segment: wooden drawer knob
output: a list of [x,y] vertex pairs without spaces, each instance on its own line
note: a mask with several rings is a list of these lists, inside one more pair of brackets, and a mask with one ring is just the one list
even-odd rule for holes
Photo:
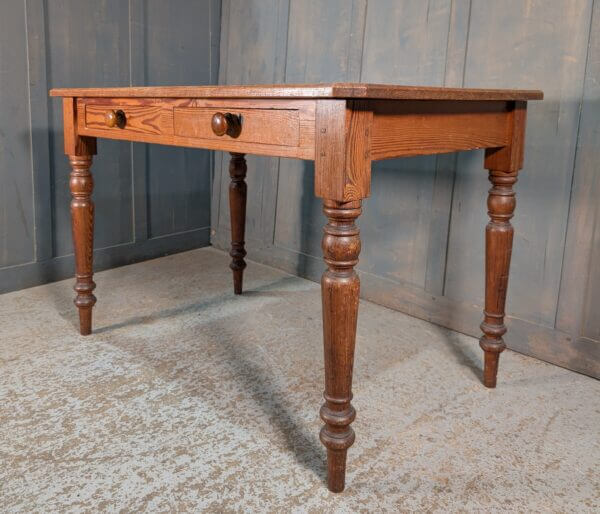
[[213,116],[211,122],[211,127],[215,135],[222,136],[226,134],[232,137],[237,137],[241,131],[241,116],[227,113],[216,112]]
[[105,116],[105,122],[108,127],[113,127],[124,128],[126,121],[126,116],[123,110],[109,110]]

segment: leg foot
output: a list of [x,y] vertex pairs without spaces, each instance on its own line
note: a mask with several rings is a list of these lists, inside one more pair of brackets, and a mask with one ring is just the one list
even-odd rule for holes
[[246,266],[244,259],[246,255],[244,238],[245,234],[246,201],[247,195],[247,186],[245,180],[247,169],[244,154],[231,153],[231,157],[229,171],[231,180],[229,188],[229,196],[232,239],[230,255],[232,259],[230,266],[233,272],[234,294],[241,294],[243,283],[243,272]]
[[231,265],[233,273],[234,290],[234,294],[239,295],[241,295],[243,290],[243,268],[241,269],[237,269],[233,268],[233,264]]
[[325,377],[325,401],[320,412],[321,417],[325,424],[320,433],[320,439],[327,449],[328,467],[328,487],[333,492],[340,492],[344,490],[347,449],[353,444],[355,437],[354,432],[350,426],[356,414],[351,404],[352,395],[351,391],[354,353],[359,297],[359,279],[354,270],[360,251],[359,231],[355,224],[355,219],[361,214],[361,201],[343,203],[325,200],[323,210],[329,221],[325,228],[322,244],[324,259],[328,267],[321,280],[323,317]]
[[328,489],[332,492],[342,492],[345,487],[345,476],[346,466],[347,450],[335,450],[327,449],[328,471]]
[[491,388],[496,388],[496,380],[498,368],[499,358],[499,353],[492,351],[484,351],[484,367],[483,382],[486,387]]
[[490,388],[496,388],[496,383],[500,353],[505,349],[505,345],[502,339],[497,341],[486,339],[487,336],[483,336],[480,340],[480,346],[484,352],[484,359],[483,382],[484,386]]
[[87,308],[79,308],[80,334],[83,335],[87,335],[91,334],[92,320],[92,308],[91,307]]

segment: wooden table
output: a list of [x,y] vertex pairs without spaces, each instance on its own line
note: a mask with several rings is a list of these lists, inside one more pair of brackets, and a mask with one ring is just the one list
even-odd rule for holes
[[362,246],[355,221],[361,213],[361,200],[370,194],[372,160],[486,148],[484,164],[492,184],[487,200],[490,220],[486,228],[485,303],[480,344],[484,352],[483,384],[495,388],[499,357],[505,346],[504,310],[513,237],[512,218],[516,202],[513,187],[522,166],[527,100],[543,99],[542,91],[463,89],[336,83],[313,85],[299,85],[53,89],[50,95],[63,97],[64,145],[72,168],[70,179],[72,224],[76,266],[75,303],[79,311],[80,333],[91,334],[92,308],[96,302],[93,278],[93,243],[94,207],[91,197],[94,184],[90,170],[98,136],[104,138],[219,150],[230,152],[231,265],[235,294],[241,294],[246,252],[244,246],[246,199],[246,153],[315,160],[315,195],[323,199],[323,209],[327,219],[322,244],[326,269],[321,280],[324,343],[325,393],[320,415],[325,424],[319,437],[327,449],[329,490],[336,492],[344,490],[346,455],[356,436],[350,426],[355,417],[351,388],[360,281],[354,270]]

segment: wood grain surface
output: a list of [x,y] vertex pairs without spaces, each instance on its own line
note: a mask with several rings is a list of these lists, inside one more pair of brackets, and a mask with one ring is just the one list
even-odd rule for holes
[[407,86],[397,85],[350,83],[325,83],[327,84],[251,85],[144,87],[112,88],[67,88],[51,89],[50,96],[96,97],[126,97],[221,98],[362,98],[416,100],[539,100],[543,98],[543,91],[535,90],[501,89],[477,89]]
[[173,118],[174,134],[178,136],[217,140],[221,138],[252,143],[261,143],[297,147],[300,139],[300,119],[298,110],[288,109],[221,109],[233,112],[242,118],[240,134],[233,137],[226,134],[220,136],[216,135],[211,128],[211,121],[214,114],[218,111],[214,108],[183,107],[174,109]]
[[[315,120],[315,101],[311,99],[294,100],[276,99],[229,99],[145,98],[109,97],[80,98],[64,97],[76,103],[78,112],[77,119],[79,135],[140,142],[159,143],[164,145],[221,150],[238,153],[252,153],[258,155],[273,155],[306,159],[314,159]],[[211,130],[211,117],[218,112],[230,112],[243,117],[240,134],[236,137],[218,136]],[[105,115],[111,110],[123,110],[127,121],[123,128],[106,126]]]
[[508,138],[507,111],[509,102],[479,102],[423,101],[412,102],[376,101],[371,107],[374,111],[373,117],[372,156],[373,160],[451,152],[459,150],[500,147],[506,145]]

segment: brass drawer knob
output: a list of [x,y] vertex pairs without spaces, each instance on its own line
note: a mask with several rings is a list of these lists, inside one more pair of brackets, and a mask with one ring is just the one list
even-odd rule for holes
[[105,122],[108,127],[113,127],[124,128],[126,123],[126,116],[123,110],[109,110],[105,115]]
[[215,135],[222,136],[226,134],[232,137],[238,137],[241,131],[241,116],[229,113],[216,112],[213,116],[211,122],[211,127]]

